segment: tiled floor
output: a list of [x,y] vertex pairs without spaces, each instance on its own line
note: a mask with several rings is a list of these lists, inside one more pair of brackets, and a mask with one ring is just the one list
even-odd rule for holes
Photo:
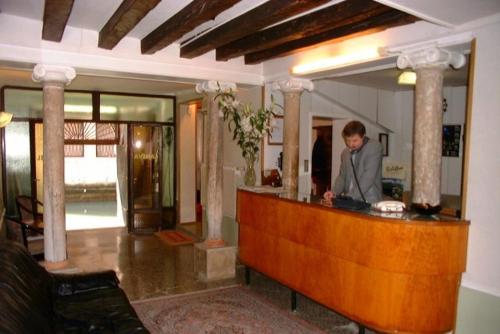
[[[131,300],[143,299],[165,295],[182,293],[218,287],[244,283],[244,266],[238,265],[236,278],[210,283],[206,283],[199,280],[194,273],[193,252],[193,245],[185,245],[172,247],[164,243],[153,235],[139,235],[127,234],[125,227],[93,230],[68,231],[68,254],[70,266],[75,267],[82,271],[91,271],[107,269],[112,269],[116,271],[121,282],[121,286]],[[299,295],[296,315],[320,327],[328,333],[351,333],[343,327],[350,321]],[[290,290],[274,281],[252,271],[250,288],[257,292],[279,307],[286,309],[290,308]]]

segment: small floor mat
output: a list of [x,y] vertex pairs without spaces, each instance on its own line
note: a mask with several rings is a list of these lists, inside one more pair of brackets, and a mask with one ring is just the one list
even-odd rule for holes
[[172,246],[188,244],[195,242],[193,238],[181,232],[177,231],[159,231],[161,232],[156,232],[155,234],[159,239]]

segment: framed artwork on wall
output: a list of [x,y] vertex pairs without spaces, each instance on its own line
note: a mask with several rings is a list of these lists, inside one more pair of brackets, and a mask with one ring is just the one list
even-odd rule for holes
[[461,134],[461,125],[443,125],[442,140],[442,156],[449,157],[459,157],[460,148]]
[[282,145],[283,143],[283,123],[284,121],[283,116],[276,116],[275,119],[276,126],[273,128],[270,135],[268,135],[268,145]]
[[389,154],[389,153],[388,134],[384,133],[379,133],[379,141],[382,145],[383,151],[383,156],[388,156]]

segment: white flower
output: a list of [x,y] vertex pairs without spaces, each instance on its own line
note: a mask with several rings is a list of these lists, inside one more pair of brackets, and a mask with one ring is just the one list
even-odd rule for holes
[[240,125],[241,127],[244,132],[248,132],[252,131],[252,126],[250,122],[250,118],[246,117],[245,117],[241,120]]
[[227,121],[235,139],[237,139],[244,156],[254,156],[259,150],[262,138],[266,135],[273,126],[276,127],[276,122],[273,117],[272,110],[274,104],[268,109],[254,109],[251,104],[243,103],[235,98],[234,92],[229,91],[224,94],[219,88],[220,98],[220,108],[219,115],[222,113]]

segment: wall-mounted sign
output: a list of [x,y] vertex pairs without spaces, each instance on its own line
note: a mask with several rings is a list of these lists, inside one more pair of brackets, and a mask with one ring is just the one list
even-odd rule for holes
[[134,154],[134,159],[139,160],[154,160],[158,159],[158,155],[156,152],[155,154],[151,153],[138,153]]

